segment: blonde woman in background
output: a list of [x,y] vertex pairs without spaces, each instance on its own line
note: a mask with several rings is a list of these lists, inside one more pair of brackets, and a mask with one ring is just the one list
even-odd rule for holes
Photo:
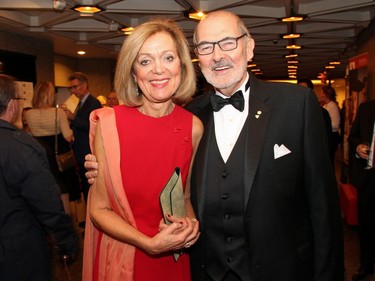
[[[79,181],[75,169],[73,168],[64,172],[59,172],[55,158],[55,126],[56,122],[55,93],[54,85],[48,81],[43,81],[36,84],[32,101],[33,108],[26,112],[26,120],[31,133],[45,149],[47,153],[50,169],[56,180],[61,190],[65,211],[69,213],[69,199],[71,202],[80,198],[80,190]],[[70,144],[73,139],[73,133],[69,126],[69,122],[65,113],[62,109],[57,108],[57,123],[58,149],[59,153],[67,152],[70,148]]]

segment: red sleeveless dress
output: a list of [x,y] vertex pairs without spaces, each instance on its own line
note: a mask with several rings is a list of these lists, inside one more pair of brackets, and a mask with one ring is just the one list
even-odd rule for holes
[[[189,170],[192,153],[192,114],[176,105],[172,113],[160,118],[154,118],[140,113],[137,108],[132,108],[124,106],[118,106],[114,107],[121,151],[121,169],[123,185],[139,231],[151,237],[158,233],[159,222],[162,218],[162,213],[159,201],[159,194],[177,166],[181,169],[182,180],[184,187]],[[171,252],[160,255],[150,255],[136,248],[135,256],[134,281],[190,281],[190,267],[188,255],[184,254],[175,262]]]

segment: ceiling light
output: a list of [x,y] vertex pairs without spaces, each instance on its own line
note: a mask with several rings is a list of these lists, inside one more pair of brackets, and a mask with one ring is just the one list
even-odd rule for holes
[[299,45],[293,44],[291,45],[287,45],[286,48],[289,49],[301,49],[301,46]]
[[199,62],[199,59],[197,58],[191,60],[192,63],[197,62]]
[[190,19],[201,20],[206,16],[206,14],[200,11],[198,12],[189,12],[188,16]]
[[304,19],[308,16],[304,15],[300,15],[294,14],[296,15],[292,15],[282,18],[281,17],[281,21],[286,22],[293,22],[305,20]]
[[333,69],[336,67],[333,65],[328,65],[324,67],[327,69]]
[[297,69],[298,67],[294,65],[288,65],[288,68],[293,69]]
[[330,61],[329,64],[332,65],[339,65],[342,63],[339,61]]
[[81,13],[82,14],[94,14],[103,11],[103,9],[98,6],[88,5],[78,5],[80,6],[75,6],[73,9],[76,11]]
[[253,72],[259,72],[261,70],[259,68],[255,68],[250,70]]
[[132,27],[124,27],[126,28],[122,28],[121,31],[123,31],[125,35],[130,35],[134,30],[134,28]]
[[252,64],[247,65],[248,68],[256,67],[257,65],[254,63]]
[[82,55],[86,54],[86,52],[82,50],[81,50],[77,52],[77,54]]
[[280,35],[283,37],[281,38],[288,39],[293,39],[298,38],[302,35],[299,33],[287,33],[289,34],[284,34]]
[[288,60],[288,63],[293,64],[297,64],[300,62],[297,60]]
[[298,57],[298,54],[294,53],[291,54],[283,56],[285,57],[283,58],[293,58]]

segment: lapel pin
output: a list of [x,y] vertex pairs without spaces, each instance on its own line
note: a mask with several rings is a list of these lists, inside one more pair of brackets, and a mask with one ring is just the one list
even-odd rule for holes
[[258,110],[255,116],[257,119],[259,118],[262,113],[262,112]]

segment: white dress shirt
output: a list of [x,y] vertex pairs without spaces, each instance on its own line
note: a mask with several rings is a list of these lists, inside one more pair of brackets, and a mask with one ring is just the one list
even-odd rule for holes
[[[214,116],[215,134],[219,150],[224,161],[226,163],[239,136],[246,120],[248,115],[249,105],[249,101],[250,87],[245,93],[245,86],[249,78],[249,76],[239,89],[237,89],[234,93],[238,90],[241,90],[244,96],[244,110],[241,112],[235,108],[231,104],[224,106],[219,112],[214,112]],[[224,98],[228,98],[217,91],[216,94]]]

